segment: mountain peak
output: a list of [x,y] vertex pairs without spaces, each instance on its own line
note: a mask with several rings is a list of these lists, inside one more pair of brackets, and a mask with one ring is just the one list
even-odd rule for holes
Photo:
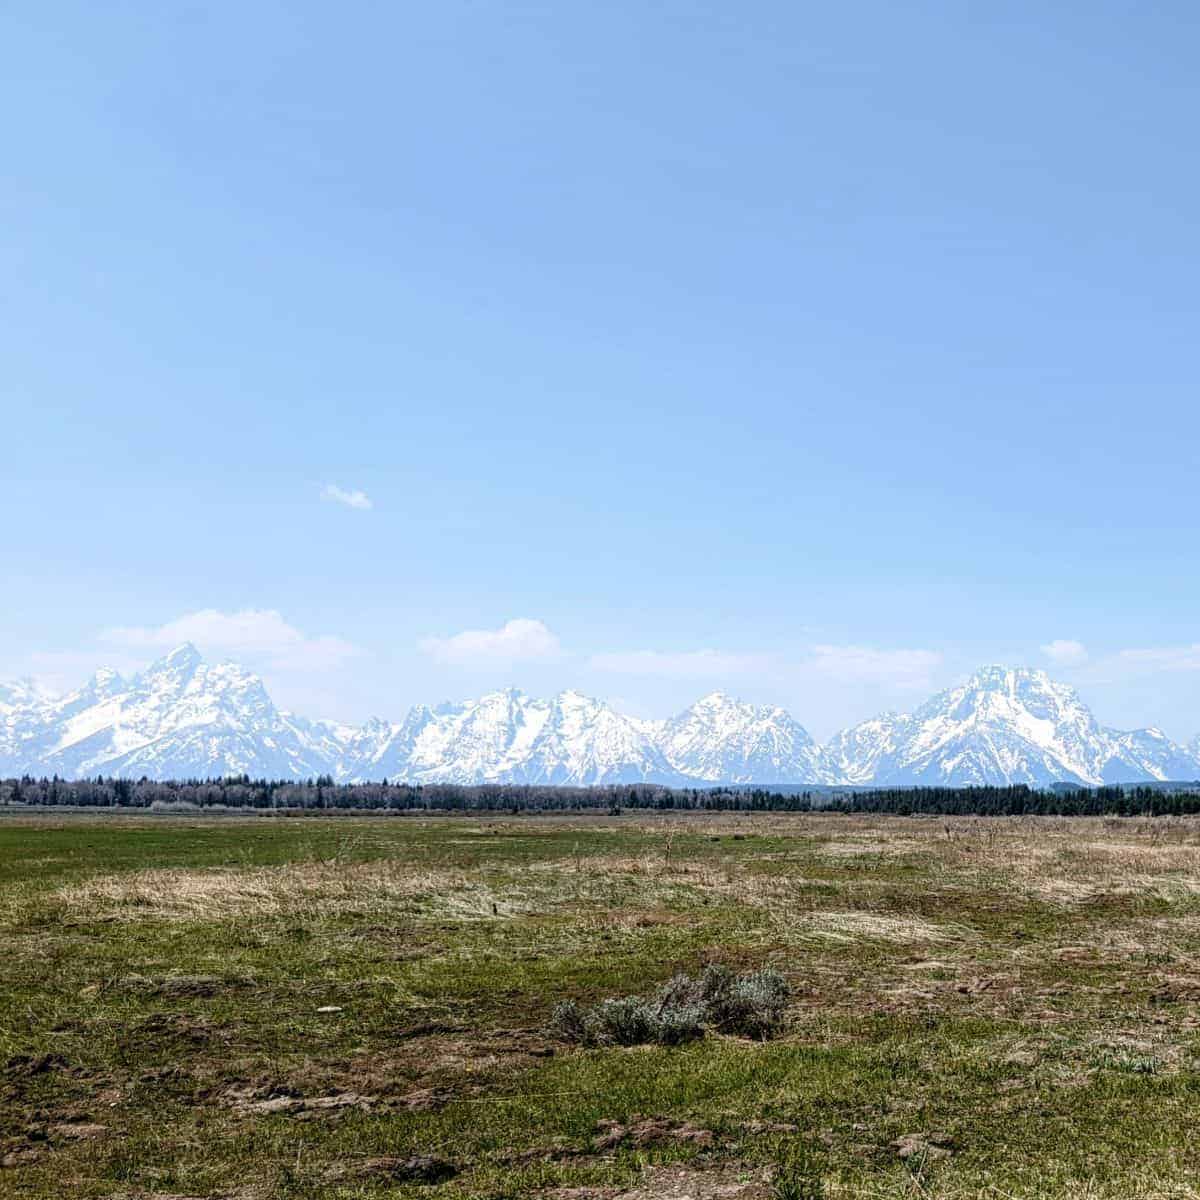
[[54,695],[35,680],[29,677],[23,677],[18,679],[8,680],[0,680],[0,706],[17,708],[28,706],[55,699]]
[[100,667],[93,674],[83,689],[81,694],[98,698],[104,698],[114,696],[122,691],[127,686],[125,681],[115,669],[108,667]]
[[964,682],[933,697],[909,715],[885,714],[843,731],[822,749],[782,707],[751,705],[718,688],[668,720],[641,720],[572,688],[550,699],[531,697],[515,686],[437,708],[416,705],[398,726],[376,718],[357,728],[290,716],[277,711],[261,680],[236,663],[205,664],[195,646],[185,642],[130,681],[104,668],[83,688],[51,704],[39,701],[28,685],[0,686],[0,774],[143,774],[157,778],[235,774],[301,779],[325,773],[344,779],[448,783],[591,784],[629,782],[700,785],[756,784],[979,785],[1075,783],[1091,784],[1196,778],[1200,773],[1200,738],[1185,750],[1153,728],[1121,732],[1101,726],[1073,689],[1036,668],[984,665]]
[[1053,683],[1048,674],[1040,668],[1024,667],[1008,667],[997,664],[990,664],[977,669],[966,682],[968,687],[991,689],[1008,687],[1021,682],[1033,682],[1040,685]]
[[179,645],[157,660],[148,668],[148,672],[190,670],[194,669],[203,663],[202,656],[194,644],[189,641]]

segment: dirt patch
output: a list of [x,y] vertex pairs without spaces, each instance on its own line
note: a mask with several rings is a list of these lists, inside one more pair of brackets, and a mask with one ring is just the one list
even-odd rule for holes
[[948,1157],[952,1154],[952,1139],[945,1133],[932,1132],[928,1133],[910,1133],[894,1140],[890,1145],[899,1158],[930,1161]]
[[71,1065],[61,1054],[43,1054],[41,1055],[17,1055],[8,1059],[3,1068],[4,1074],[12,1078],[29,1078],[53,1072],[67,1072],[72,1070]]
[[761,1168],[731,1166],[717,1170],[693,1170],[676,1167],[656,1167],[648,1170],[641,1183],[631,1189],[616,1193],[616,1200],[769,1200],[771,1189],[769,1178]]
[[368,1111],[381,1105],[381,1097],[351,1092],[343,1092],[310,1097],[299,1096],[288,1091],[250,1086],[228,1088],[220,1095],[219,1102],[241,1116],[289,1115],[303,1119],[318,1116],[339,1115],[346,1110]]
[[47,1131],[50,1136],[70,1140],[92,1140],[106,1136],[109,1131],[107,1126],[85,1121],[78,1122],[62,1122],[53,1124],[48,1127]]
[[434,1111],[443,1107],[452,1101],[453,1095],[448,1089],[440,1088],[422,1088],[389,1100],[390,1106],[398,1109],[410,1111]]
[[770,1181],[771,1169],[732,1163],[722,1168],[702,1170],[668,1166],[648,1168],[641,1181],[632,1188],[605,1186],[559,1187],[540,1194],[545,1200],[770,1200],[772,1193]]
[[121,1037],[127,1052],[177,1050],[189,1047],[205,1047],[214,1042],[228,1041],[231,1034],[204,1017],[197,1017],[189,1014],[160,1012],[150,1014],[143,1019],[129,1025]]
[[662,1117],[633,1116],[627,1126],[611,1119],[598,1122],[592,1144],[595,1150],[601,1152],[615,1149],[621,1146],[640,1148],[671,1145],[688,1145],[704,1148],[711,1146],[716,1138],[712,1131],[695,1126],[688,1122]]

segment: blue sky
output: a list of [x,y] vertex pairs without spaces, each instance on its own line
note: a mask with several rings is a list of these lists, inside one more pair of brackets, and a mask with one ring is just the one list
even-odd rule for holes
[[789,706],[817,735],[886,707],[905,707],[985,661],[1050,666],[1113,724],[1155,723],[1181,739],[1200,732],[1196,372],[1200,9],[1185,4],[835,5],[664,3],[34,4],[17,1],[0,14],[0,103],[9,116],[0,204],[0,340],[7,519],[1,525],[0,671],[69,683],[103,660],[134,668],[177,634],[261,669],[282,703],[349,720],[510,682],[541,690],[573,686],[661,716],[713,687]]

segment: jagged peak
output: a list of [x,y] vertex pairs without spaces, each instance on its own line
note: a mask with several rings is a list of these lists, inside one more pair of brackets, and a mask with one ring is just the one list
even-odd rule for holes
[[[718,687],[673,718],[657,721],[636,718],[574,688],[549,699],[531,697],[515,686],[437,708],[415,705],[400,725],[375,716],[357,728],[278,714],[259,678],[235,663],[206,666],[195,646],[184,642],[123,688],[118,672],[102,669],[67,705],[8,707],[5,721],[45,721],[44,732],[62,735],[57,746],[96,745],[96,732],[111,727],[123,731],[103,758],[79,759],[72,769],[99,767],[109,760],[136,770],[178,772],[190,761],[155,748],[181,745],[184,734],[209,747],[228,737],[227,755],[253,754],[287,771],[333,770],[342,777],[365,777],[378,766],[395,780],[410,768],[421,781],[487,782],[509,780],[588,783],[621,778],[708,782],[959,783],[1073,778],[1089,783],[1200,774],[1200,737],[1186,751],[1155,728],[1124,733],[1101,727],[1071,687],[1054,681],[1040,668],[988,665],[910,714],[886,712],[839,733],[822,752],[785,707],[749,704]],[[135,757],[114,757],[133,737],[139,742]]]
[[199,651],[192,642],[184,642],[150,664],[144,673],[148,676],[194,670],[204,662]]
[[578,707],[608,707],[606,703],[591,696],[577,689],[570,688],[560,691],[555,697],[555,702],[561,707],[565,706]]
[[966,682],[967,687],[992,687],[1000,685],[1006,686],[1015,682],[1028,681],[1044,684],[1052,684],[1053,680],[1044,669],[1026,666],[1012,667],[997,664],[988,664],[975,670]]
[[531,699],[521,688],[514,686],[509,686],[503,688],[491,690],[474,699],[468,699],[459,703],[463,705],[474,706],[484,706],[490,702],[501,701],[508,704],[527,702]]

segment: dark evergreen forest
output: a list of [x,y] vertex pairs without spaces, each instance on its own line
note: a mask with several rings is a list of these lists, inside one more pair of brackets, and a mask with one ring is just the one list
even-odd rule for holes
[[675,788],[642,784],[577,787],[502,784],[478,786],[372,783],[338,784],[327,776],[304,782],[261,780],[240,776],[221,779],[156,781],[115,778],[73,781],[26,777],[0,782],[0,805],[168,810],[235,809],[294,811],[556,812],[691,811],[880,813],[906,815],[1184,816],[1200,814],[1200,785],[1151,785],[1078,788],[1062,785],[1039,791],[1024,785],[967,788],[903,787],[855,790],[752,787]]

